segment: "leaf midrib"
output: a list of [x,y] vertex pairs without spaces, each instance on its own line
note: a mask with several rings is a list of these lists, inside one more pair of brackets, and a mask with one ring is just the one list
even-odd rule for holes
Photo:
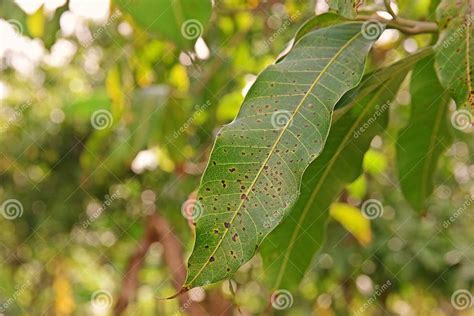
[[278,288],[280,284],[289,259],[289,255],[293,249],[296,239],[297,234],[300,230],[301,225],[309,210],[310,206],[319,192],[322,186],[328,175],[330,170],[343,150],[345,145],[347,142],[349,137],[354,131],[356,127],[366,115],[367,111],[371,108],[373,103],[376,99],[385,89],[380,89],[375,95],[374,93],[373,99],[369,102],[370,106],[366,106],[362,112],[360,116],[351,126],[348,132],[341,143],[338,147],[335,155],[331,158],[329,162],[325,167],[323,174],[318,182],[317,186],[311,194],[310,199],[309,199],[297,224],[297,227],[294,231],[290,240],[290,243],[285,254],[284,260],[278,275],[277,281],[274,287]]
[[[334,63],[350,44],[358,38],[362,34],[360,30],[347,42],[343,45],[322,70],[295,109],[290,118],[285,126],[281,131],[278,137],[273,145],[270,150],[268,155],[262,164],[254,179],[245,194],[248,197],[251,191],[255,185],[265,167],[284,134],[287,129],[291,124],[290,124],[309,95],[319,82],[323,74],[325,74],[327,71]],[[227,228],[226,228],[223,234],[218,243],[209,257],[210,258],[215,255],[217,251],[220,247],[231,227]],[[245,203],[246,199],[242,199],[238,207],[229,221],[232,227],[232,225],[240,210]],[[194,277],[185,287],[192,284],[207,266],[209,263],[208,259]]]

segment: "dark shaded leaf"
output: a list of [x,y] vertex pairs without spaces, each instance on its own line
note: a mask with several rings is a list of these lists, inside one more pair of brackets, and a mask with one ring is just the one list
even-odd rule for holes
[[446,90],[442,88],[436,76],[433,64],[434,58],[430,56],[419,62],[416,66],[413,73],[414,80],[412,80],[410,89],[412,97],[411,116],[407,126],[400,131],[397,143],[397,158],[400,183],[403,194],[412,207],[419,211],[423,211],[427,199],[433,190],[433,176],[440,156],[451,142],[450,126],[447,120],[448,106],[450,98]]

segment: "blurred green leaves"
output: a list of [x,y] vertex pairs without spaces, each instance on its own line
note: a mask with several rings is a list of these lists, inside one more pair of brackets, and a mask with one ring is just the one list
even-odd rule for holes
[[177,44],[180,48],[187,49],[192,48],[195,40],[202,35],[211,15],[212,4],[210,0],[181,0],[177,1],[171,0],[114,0],[123,11],[129,13],[135,22],[147,32],[172,41]]
[[447,92],[441,86],[436,76],[434,68],[434,57],[430,56],[419,62],[414,69],[410,88],[412,97],[410,122],[400,131],[397,143],[397,159],[399,176],[401,188],[406,198],[413,208],[419,212],[426,211],[426,202],[434,187],[433,180],[439,158],[452,141],[451,136],[452,129],[448,122],[448,109],[449,97]]
[[363,4],[363,0],[326,0],[329,6],[330,10],[334,11],[335,12],[344,17],[353,18],[356,16],[357,11],[358,7],[362,5]]

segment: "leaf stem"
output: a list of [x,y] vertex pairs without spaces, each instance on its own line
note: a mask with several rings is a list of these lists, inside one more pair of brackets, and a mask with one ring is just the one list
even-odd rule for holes
[[432,22],[418,21],[401,18],[397,16],[393,20],[389,20],[382,17],[376,14],[372,15],[359,15],[355,20],[363,21],[367,21],[374,20],[387,25],[387,26],[398,30],[406,34],[414,35],[418,34],[429,33],[434,33],[438,32],[438,26],[436,23]]
[[391,6],[391,0],[384,0],[384,4],[388,13],[392,16],[395,21],[397,19],[397,15],[396,14],[393,10]]

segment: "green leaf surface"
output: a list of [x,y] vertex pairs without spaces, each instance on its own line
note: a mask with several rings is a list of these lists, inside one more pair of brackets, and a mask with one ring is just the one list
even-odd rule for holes
[[426,200],[433,191],[433,176],[440,156],[451,142],[450,127],[447,118],[449,99],[449,95],[441,86],[436,76],[433,64],[433,57],[428,57],[418,63],[414,68],[413,77],[417,79],[412,80],[410,90],[412,96],[411,113],[410,120],[405,128],[400,131],[397,143],[397,160],[400,183],[403,194],[412,207],[418,211],[424,210]]
[[[350,21],[350,20],[339,15],[333,12],[328,12],[320,15],[314,16],[304,22],[301,26],[297,31],[290,47],[294,46],[301,38],[310,32],[318,29],[331,26],[336,24]],[[277,63],[283,59],[287,54],[283,54],[285,55],[280,56],[276,62]]]
[[329,208],[332,202],[335,201],[346,185],[356,180],[361,173],[364,154],[368,149],[373,137],[381,133],[387,125],[389,110],[389,103],[394,97],[408,70],[394,77],[386,83],[381,82],[381,86],[377,89],[373,88],[369,95],[356,98],[348,111],[338,118],[333,124],[325,147],[322,153],[305,171],[302,183],[301,194],[295,206],[279,227],[275,229],[264,242],[261,249],[265,273],[267,279],[273,288],[295,289],[301,281],[315,254],[321,247],[325,237]]
[[[282,62],[270,66],[261,73],[247,95],[236,119],[221,130],[218,136],[198,192],[199,206],[194,210],[203,212],[196,225],[196,239],[193,252],[188,263],[188,274],[184,289],[218,281],[231,276],[243,264],[251,258],[262,241],[278,224],[280,220],[296,201],[303,172],[323,149],[331,122],[333,108],[343,94],[358,84],[363,74],[366,57],[373,43],[362,36],[361,29],[362,24],[357,22],[338,25],[314,31],[304,36]],[[280,219],[268,221],[277,214]]]
[[296,42],[308,33],[317,29],[330,26],[335,24],[349,21],[348,19],[337,14],[332,12],[328,12],[320,15],[314,16],[306,21],[304,23],[298,30],[295,36],[295,42]]
[[351,105],[356,99],[366,95],[371,92],[377,87],[386,82],[395,76],[406,73],[407,71],[411,70],[416,63],[424,58],[433,54],[433,50],[430,46],[422,49],[417,52],[382,69],[374,71],[364,76],[361,84],[351,90],[343,96],[336,106],[336,109],[340,109],[348,105]]
[[356,16],[358,7],[362,5],[363,1],[364,0],[326,0],[329,6],[330,10],[335,12],[342,16],[350,18],[354,18]]
[[115,0],[119,7],[133,18],[135,22],[147,32],[161,36],[174,42],[182,48],[191,48],[193,43],[202,33],[211,15],[212,5],[210,0]]
[[439,42],[436,46],[436,58],[435,67],[442,86],[449,91],[450,95],[454,98],[459,108],[460,107],[470,106],[474,112],[474,86],[472,77],[474,69],[474,37],[473,16],[474,2],[469,0],[443,0],[437,10],[437,15],[438,23],[442,31]]

